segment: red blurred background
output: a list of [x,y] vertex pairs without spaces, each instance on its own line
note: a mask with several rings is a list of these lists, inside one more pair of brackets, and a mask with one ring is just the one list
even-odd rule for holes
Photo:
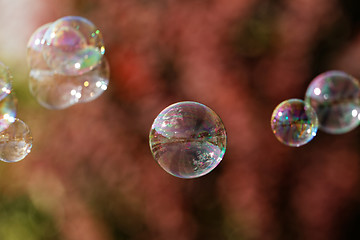
[[[271,113],[278,103],[289,98],[303,98],[308,85],[315,76],[325,71],[334,69],[342,70],[360,79],[360,3],[353,0],[149,0],[53,0],[20,0],[16,1],[2,0],[0,4],[0,59],[13,71],[15,92],[19,100],[18,116],[28,124],[32,131],[34,142],[31,154],[21,162],[14,164],[0,163],[0,240],[28,239],[109,240],[145,239],[168,240],[240,240],[305,239],[309,240],[360,239],[360,174],[359,129],[343,135],[331,135],[320,132],[312,142],[300,148],[287,147],[278,142],[271,132],[270,123]],[[94,102],[76,105],[61,111],[48,110],[41,107],[29,93],[27,75],[29,70],[26,64],[26,43],[37,27],[67,15],[78,15],[87,18],[96,24],[103,33],[107,56],[111,69],[109,90]],[[153,120],[162,109],[175,102],[183,100],[198,101],[212,108],[222,119],[228,132],[228,147],[224,159],[216,169],[206,176],[191,180],[178,179],[164,172],[152,158],[148,145],[148,134]]]

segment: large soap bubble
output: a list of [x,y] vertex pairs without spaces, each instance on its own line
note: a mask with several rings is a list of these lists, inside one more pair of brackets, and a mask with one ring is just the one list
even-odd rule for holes
[[179,102],[166,108],[157,116],[152,125],[149,137],[150,147],[154,158],[164,170],[173,175],[182,178],[193,178],[202,176],[213,170],[220,162],[225,154],[227,137],[224,125],[219,117],[216,113],[206,106],[196,102]]
[[69,16],[60,19],[52,23],[46,24],[38,28],[32,35],[29,40],[27,47],[28,63],[31,69],[29,75],[29,83],[30,91],[40,104],[49,109],[63,109],[78,103],[85,102],[89,102],[97,98],[107,89],[109,81],[109,65],[107,61],[103,56],[105,50],[103,44],[101,33],[91,22],[84,18]]

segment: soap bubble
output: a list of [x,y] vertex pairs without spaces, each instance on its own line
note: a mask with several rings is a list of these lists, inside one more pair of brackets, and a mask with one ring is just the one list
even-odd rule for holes
[[313,139],[317,132],[318,126],[318,122],[316,114],[314,110],[310,107],[305,107],[304,101],[297,99],[290,99],[285,101],[284,101],[277,106],[273,112],[271,119],[271,127],[276,138],[282,143],[289,146],[298,147],[307,143]]
[[0,131],[2,131],[9,127],[9,125],[13,123],[15,121],[16,113],[17,101],[12,92],[10,94],[0,101]]
[[104,58],[98,66],[89,72],[78,76],[70,76],[60,75],[51,70],[31,69],[29,76],[29,86],[31,94],[35,97],[40,104],[46,108],[51,109],[63,109],[80,102],[88,102],[93,100],[100,96],[107,88],[109,81],[109,68],[108,63],[105,58]]
[[59,19],[50,25],[44,35],[44,43],[42,51],[45,60],[51,69],[53,69],[57,74],[70,75],[79,75],[88,72],[97,66],[100,62],[105,51],[102,35],[93,23],[84,18],[76,16],[68,16]]
[[42,52],[43,46],[45,42],[44,37],[44,35],[47,30],[51,24],[52,23],[49,23],[42,26],[35,30],[35,31],[30,38],[27,45],[27,62],[31,69],[49,69],[48,65],[47,64],[44,59]]
[[30,153],[32,146],[32,136],[30,131],[28,127],[24,122],[19,119],[15,119],[13,123],[6,129],[0,133],[0,160],[6,162],[17,162],[23,159]]
[[314,109],[319,119],[319,128],[327,133],[336,134],[340,134],[348,132],[352,130],[358,126],[360,121],[360,90],[358,81],[351,76],[341,71],[328,71],[316,77],[310,84],[306,92],[305,99],[305,103]]
[[150,147],[154,158],[164,170],[173,175],[182,178],[193,178],[202,176],[213,170],[220,162],[225,154],[227,138],[225,128],[221,120],[217,114],[205,105],[195,102],[179,102],[167,107],[157,116],[152,125],[149,137]]
[[[28,63],[31,69],[29,75],[29,83],[30,91],[40,104],[49,109],[63,109],[78,103],[92,101],[101,95],[107,88],[109,81],[109,65],[106,59],[102,56],[105,50],[103,44],[101,33],[91,22],[83,18],[70,16],[62,18],[52,23],[46,24],[40,27],[33,33],[28,42],[27,49]],[[89,49],[99,52],[98,59]],[[76,66],[76,71],[72,68]],[[72,64],[73,60],[77,63]]]

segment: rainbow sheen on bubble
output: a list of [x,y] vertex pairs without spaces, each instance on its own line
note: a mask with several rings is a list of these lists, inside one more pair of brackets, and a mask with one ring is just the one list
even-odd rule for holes
[[29,78],[29,84],[30,92],[43,107],[50,109],[63,109],[78,103],[92,101],[101,95],[107,88],[109,81],[109,65],[105,58],[104,58],[100,64],[91,71],[79,76],[70,76],[60,75],[51,70],[33,69],[30,71]]
[[17,101],[12,92],[10,94],[0,101],[0,131],[4,131],[11,124],[15,121],[17,104]]
[[12,77],[8,69],[4,64],[0,62],[0,100],[4,99],[7,96],[11,93],[11,89],[12,89],[11,83]]
[[213,110],[202,104],[195,102],[179,102],[167,107],[157,116],[152,125],[149,136],[149,140],[150,148],[154,158],[165,171],[177,177],[184,178],[194,178],[202,176],[213,170],[220,162],[225,154],[227,137],[224,125],[219,117]]
[[304,101],[299,99],[291,99],[284,101],[277,106],[273,112],[271,119],[271,127],[274,134],[279,141],[284,144],[289,146],[296,147],[302,146],[312,140],[316,135],[318,127],[318,122],[317,117],[315,111],[311,108],[306,107]]
[[305,103],[314,109],[318,117],[320,129],[328,133],[335,134],[340,134],[348,132],[352,130],[358,126],[360,121],[360,89],[358,80],[344,72],[340,71],[328,71],[316,77],[310,84],[306,92],[305,99]]
[[32,143],[33,139],[29,128],[24,122],[19,119],[15,119],[13,123],[7,127],[4,131],[0,132],[0,160],[6,162],[17,162],[25,158],[30,152],[32,147]]
[[57,74],[70,75],[79,75],[92,70],[101,62],[102,57],[105,53],[105,49],[101,32],[97,28],[92,22],[84,18],[76,16],[68,16],[59,19],[51,24],[46,31],[43,38],[44,42],[42,52],[45,60],[51,69],[53,69]]

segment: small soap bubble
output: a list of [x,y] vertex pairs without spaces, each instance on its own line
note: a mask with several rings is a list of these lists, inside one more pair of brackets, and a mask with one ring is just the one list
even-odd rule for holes
[[9,127],[15,120],[16,115],[17,101],[12,92],[0,101],[0,131],[3,131]]
[[27,60],[28,64],[31,69],[48,69],[47,63],[45,61],[42,52],[43,46],[45,42],[44,37],[44,35],[47,30],[51,24],[52,23],[48,23],[36,29],[30,38],[27,45]]
[[30,92],[43,107],[50,109],[64,109],[78,103],[87,102],[94,100],[102,94],[107,88],[109,81],[109,66],[107,60],[104,58],[98,66],[89,72],[78,76],[70,76],[60,75],[51,70],[32,69],[29,74],[29,84]]
[[12,89],[11,83],[12,77],[8,69],[5,65],[0,62],[0,100],[4,99],[7,96],[11,93],[11,89]]
[[318,122],[316,114],[314,110],[310,107],[306,107],[304,101],[297,99],[290,99],[285,101],[284,101],[277,106],[273,112],[271,119],[271,127],[276,138],[282,143],[289,146],[296,147],[302,146],[312,140],[316,135],[318,127]]
[[16,118],[12,124],[8,126],[9,127],[0,133],[0,160],[6,162],[17,162],[23,159],[30,153],[32,146],[32,136],[28,126],[21,120]]
[[154,158],[163,169],[174,176],[182,178],[194,178],[202,176],[213,170],[220,162],[225,154],[227,137],[224,125],[218,115],[205,105],[195,102],[180,102],[169,106],[162,111],[156,118],[153,123],[150,131],[149,140],[151,150]]
[[310,84],[306,92],[305,99],[305,103],[313,108],[317,115],[319,122],[319,128],[327,133],[336,134],[340,134],[348,132],[352,130],[358,126],[360,121],[360,89],[358,81],[356,79],[342,71],[328,71],[316,77]]
[[46,31],[44,35],[44,43],[42,52],[45,60],[51,69],[53,69],[57,74],[70,75],[80,75],[89,71],[96,67],[100,62],[105,51],[102,35],[93,23],[84,18],[76,16],[68,16],[59,19],[51,24]]

